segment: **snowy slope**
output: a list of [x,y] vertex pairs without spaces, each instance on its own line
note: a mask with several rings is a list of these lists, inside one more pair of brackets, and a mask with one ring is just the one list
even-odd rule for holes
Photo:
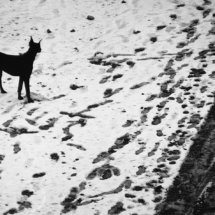
[[[3,85],[8,94],[0,94],[0,137],[1,141],[0,160],[1,183],[0,208],[1,214],[47,214],[52,215],[65,214],[130,214],[151,215],[155,213],[155,206],[164,199],[166,191],[171,184],[192,143],[192,139],[198,130],[213,102],[214,80],[214,46],[215,20],[213,14],[214,2],[207,1],[153,0],[98,1],[76,0],[37,0],[33,1],[21,0],[1,0],[0,7],[1,30],[0,51],[11,54],[24,53],[27,49],[30,36],[37,42],[42,38],[42,51],[35,61],[31,82],[32,98],[36,101],[30,104],[17,100],[18,79],[3,73]],[[92,15],[94,19],[88,19]]]

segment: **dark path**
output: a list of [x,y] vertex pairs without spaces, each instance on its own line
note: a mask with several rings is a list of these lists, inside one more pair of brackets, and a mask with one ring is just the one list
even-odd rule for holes
[[166,200],[157,207],[157,211],[156,215],[215,215],[215,104],[213,104],[204,123],[194,139],[194,142],[190,149],[189,153],[186,158],[182,165],[178,175],[175,179],[167,194]]

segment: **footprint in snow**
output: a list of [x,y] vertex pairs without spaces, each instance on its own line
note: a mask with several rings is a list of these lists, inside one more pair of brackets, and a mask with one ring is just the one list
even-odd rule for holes
[[105,90],[104,94],[104,98],[106,98],[110,97],[115,94],[116,94],[122,90],[124,88],[118,88],[114,90],[113,90],[110,88],[109,88]]

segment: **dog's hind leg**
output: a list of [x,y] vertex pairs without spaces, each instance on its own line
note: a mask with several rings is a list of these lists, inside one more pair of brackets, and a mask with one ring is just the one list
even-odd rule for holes
[[35,102],[31,99],[30,94],[30,88],[29,83],[30,77],[28,77],[24,79],[25,86],[27,99],[28,99],[28,103],[30,103]]
[[18,91],[18,99],[20,100],[24,99],[23,98],[21,95],[22,88],[24,79],[22,79],[24,78],[20,76],[19,80]]
[[2,77],[2,70],[0,70],[0,87],[1,93],[7,93],[3,88],[2,83],[2,79],[1,81]]

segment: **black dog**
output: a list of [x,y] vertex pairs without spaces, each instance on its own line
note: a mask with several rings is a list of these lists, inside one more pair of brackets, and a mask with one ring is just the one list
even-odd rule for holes
[[33,67],[34,59],[35,61],[36,54],[41,52],[41,49],[40,44],[41,40],[40,39],[39,43],[35,43],[31,37],[29,44],[29,48],[27,52],[20,55],[8,55],[0,52],[0,87],[1,93],[6,93],[2,86],[2,82],[1,79],[2,75],[2,71],[3,71],[13,76],[19,76],[18,95],[18,99],[20,100],[24,98],[21,95],[22,88],[23,82],[25,83],[26,95],[29,103],[34,102],[31,98],[30,95],[30,91],[29,82]]

